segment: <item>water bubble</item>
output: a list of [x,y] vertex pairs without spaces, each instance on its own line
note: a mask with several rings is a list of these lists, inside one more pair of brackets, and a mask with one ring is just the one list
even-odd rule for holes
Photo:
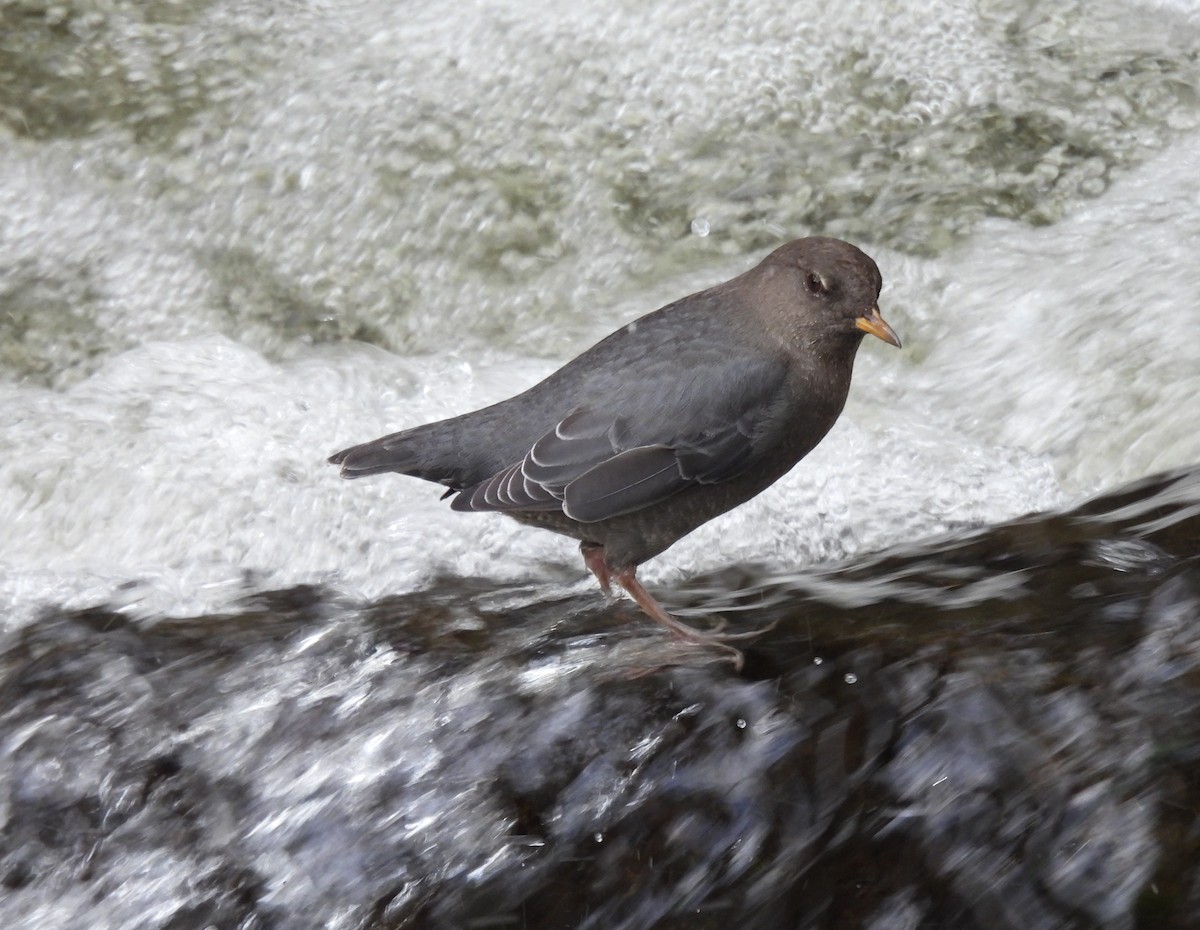
[[702,217],[696,217],[691,223],[691,233],[700,237],[705,237],[709,235],[710,227],[708,220]]
[[852,672],[847,672],[844,676],[845,683],[849,684],[853,684],[857,683],[858,679],[857,675]]
[[747,721],[743,718],[738,718],[735,723],[736,727],[740,729],[745,729],[747,726]]
[[817,656],[812,659],[813,663],[816,667],[822,665],[824,661],[822,657]]

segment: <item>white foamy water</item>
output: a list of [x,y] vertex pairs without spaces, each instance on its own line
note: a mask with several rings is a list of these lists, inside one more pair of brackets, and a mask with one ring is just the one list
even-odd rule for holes
[[[700,530],[646,567],[645,578],[664,583],[740,560],[799,567],[1054,506],[1148,472],[1200,459],[1192,400],[1200,391],[1200,271],[1189,251],[1200,232],[1200,147],[1195,100],[1196,15],[1161,4],[1085,4],[1032,13],[1022,5],[867,3],[818,14],[766,1],[655,6],[463,4],[451,19],[434,8],[364,2],[262,15],[214,3],[182,23],[97,20],[87,41],[114,52],[133,111],[103,110],[86,130],[38,132],[33,110],[0,134],[6,170],[0,178],[0,448],[0,591],[10,623],[28,621],[39,603],[116,600],[137,611],[180,613],[215,606],[260,587],[319,580],[364,597],[419,588],[438,572],[515,580],[582,571],[573,543],[499,518],[451,514],[435,486],[397,476],[343,483],[323,458],[343,445],[489,403],[526,387],[625,320],[747,268],[778,242],[815,231],[861,243],[882,265],[884,313],[905,339],[902,353],[871,340],[862,347],[848,411],[822,446],[767,494]],[[164,58],[199,102],[160,123],[149,103],[166,82]]]

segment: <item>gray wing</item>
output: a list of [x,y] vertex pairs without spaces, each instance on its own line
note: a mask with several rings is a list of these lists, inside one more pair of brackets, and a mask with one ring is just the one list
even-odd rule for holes
[[787,365],[783,359],[757,359],[718,366],[670,386],[629,383],[607,405],[596,402],[578,406],[535,442],[523,457],[484,481],[460,491],[451,505],[458,511],[560,511],[579,522],[596,522],[649,507],[694,484],[714,484],[735,478],[775,444],[784,425]]

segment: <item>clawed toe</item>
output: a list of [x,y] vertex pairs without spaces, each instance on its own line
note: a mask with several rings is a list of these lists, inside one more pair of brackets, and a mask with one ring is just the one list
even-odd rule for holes
[[689,632],[676,632],[682,637],[693,641],[705,643],[718,643],[747,641],[759,637],[775,628],[779,621],[773,621],[768,625],[758,629],[734,633],[728,633],[722,632],[728,624],[723,617],[720,623],[714,630],[698,630],[680,622],[678,626]]
[[[761,629],[737,633],[724,633],[729,621],[720,617],[712,630],[700,630],[682,622],[667,612],[646,590],[637,579],[633,568],[609,572],[606,567],[605,576],[611,577],[627,592],[646,614],[668,629],[679,639],[725,653],[733,662],[735,670],[740,671],[744,663],[744,657],[741,651],[729,644],[753,639],[774,628],[778,620]],[[589,567],[603,580],[608,580],[594,569],[590,558]],[[585,549],[585,558],[590,553]]]

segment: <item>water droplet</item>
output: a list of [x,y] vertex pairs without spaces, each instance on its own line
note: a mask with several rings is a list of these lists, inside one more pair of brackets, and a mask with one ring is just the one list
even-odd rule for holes
[[845,683],[849,684],[853,684],[857,683],[858,679],[856,674],[852,672],[847,672],[844,676]]
[[691,222],[691,232],[695,235],[701,237],[706,237],[710,231],[710,225],[706,218],[698,217]]

